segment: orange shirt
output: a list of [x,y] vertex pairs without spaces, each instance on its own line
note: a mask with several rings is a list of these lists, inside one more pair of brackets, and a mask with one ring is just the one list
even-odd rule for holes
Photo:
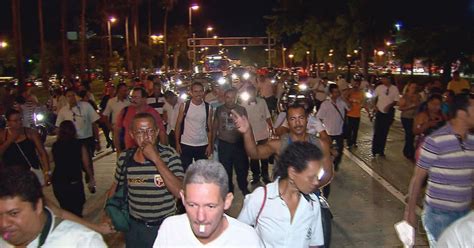
[[361,114],[361,109],[364,99],[364,92],[360,90],[358,91],[354,91],[350,93],[348,99],[349,103],[351,103],[351,109],[347,112],[347,116],[355,118],[360,118]]

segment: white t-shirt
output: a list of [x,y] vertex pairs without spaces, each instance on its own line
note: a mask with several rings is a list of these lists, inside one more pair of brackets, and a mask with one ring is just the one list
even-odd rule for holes
[[[314,194],[309,194],[309,201],[301,195],[293,220],[291,220],[290,212],[286,204],[279,194],[279,179],[272,183],[266,185],[267,189],[267,198],[264,206],[261,212],[256,226],[256,230],[266,247],[300,247],[319,246],[324,244],[322,225],[321,212],[319,200]],[[243,207],[237,219],[250,225],[255,225],[257,216],[262,206],[264,195],[264,191],[263,187],[259,187],[250,194],[246,195]]]
[[111,117],[112,123],[114,125],[116,121],[116,115],[120,113],[121,110],[125,107],[130,105],[130,103],[128,99],[124,99],[123,101],[119,101],[117,97],[112,97],[114,98],[109,99],[106,105],[106,107],[103,113],[104,116],[108,116]]
[[62,121],[69,120],[73,122],[76,128],[77,134],[77,139],[83,139],[92,137],[93,135],[92,123],[93,123],[100,119],[100,117],[97,113],[88,102],[79,101],[75,107],[71,108],[69,104],[65,106],[59,111],[58,116],[56,121],[56,125],[58,128]]
[[[184,119],[183,120],[184,124],[184,128],[183,133],[181,136],[181,143],[186,145],[193,146],[203,146],[208,144],[208,139],[206,127],[207,126],[207,122],[205,109],[205,105],[204,100],[200,105],[196,105],[190,100],[189,108]],[[183,103],[183,111],[185,107],[185,103]]]
[[271,117],[268,107],[265,101],[261,98],[257,97],[256,102],[242,103],[241,105],[246,109],[248,116],[249,123],[250,123],[252,128],[255,140],[256,141],[264,140],[269,138],[269,133],[267,119]]
[[[74,248],[93,247],[96,248],[106,248],[107,246],[104,241],[100,234],[86,227],[72,221],[64,220],[53,230],[54,224],[54,219],[50,231],[46,240],[42,248],[57,248],[61,247]],[[40,234],[36,239],[31,242],[26,248],[34,248],[38,247]],[[0,248],[11,248],[15,247],[4,241],[0,236]]]
[[264,247],[262,242],[255,231],[251,226],[242,223],[231,217],[224,215],[229,224],[227,227],[219,237],[207,244],[202,244],[195,236],[192,230],[188,216],[185,214],[172,216],[165,219],[160,228],[156,239],[153,246],[154,248],[179,247],[257,247]]
[[376,105],[380,112],[385,113],[384,108],[390,104],[394,102],[398,102],[400,97],[399,91],[397,87],[393,85],[391,85],[388,87],[383,84],[380,84],[375,90],[375,95],[373,96],[377,97],[377,103]]
[[168,134],[173,130],[175,130],[178,114],[179,114],[180,102],[176,103],[174,107],[167,102],[166,101],[163,107],[163,111],[167,113],[167,124],[168,122],[167,129],[167,134]]
[[[345,114],[348,109],[349,109],[346,103],[340,98],[336,99],[335,107],[331,99],[324,101],[321,105],[316,115],[316,118],[321,120],[324,125],[326,130],[329,135],[339,135],[343,133],[343,129]],[[337,110],[336,108],[337,105]]]

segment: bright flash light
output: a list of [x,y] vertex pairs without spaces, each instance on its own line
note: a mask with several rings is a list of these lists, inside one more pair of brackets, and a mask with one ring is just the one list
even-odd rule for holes
[[234,80],[238,78],[238,77],[234,72],[231,76],[233,80],[234,78]]
[[44,115],[42,114],[36,114],[36,116],[35,117],[37,121],[43,121],[44,119]]
[[250,78],[250,74],[247,72],[246,72],[242,75],[243,79],[248,80]]
[[274,79],[272,79],[271,82],[273,84],[277,81]]
[[182,93],[180,96],[181,99],[183,100],[187,100],[188,96],[186,93]]
[[226,79],[224,77],[220,77],[218,80],[218,84],[220,85],[224,85],[226,83]]
[[176,81],[176,85],[182,85],[182,81],[179,79],[177,80]]
[[301,84],[298,86],[300,90],[304,91],[307,90],[307,85],[305,84]]
[[240,98],[244,101],[248,101],[250,98],[250,94],[247,92],[242,92],[240,96]]
[[366,92],[365,95],[367,98],[372,98],[373,96],[371,92]]

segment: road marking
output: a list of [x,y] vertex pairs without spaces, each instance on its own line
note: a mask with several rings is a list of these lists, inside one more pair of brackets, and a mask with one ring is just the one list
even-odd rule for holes
[[[354,162],[363,170],[370,176],[376,180],[378,182],[388,191],[396,198],[400,201],[406,206],[407,204],[405,201],[405,195],[388,182],[376,172],[371,168],[362,160],[358,157],[353,154],[348,150],[344,148],[344,155],[345,155]],[[416,211],[417,215],[421,215],[422,211],[420,207],[416,206]]]

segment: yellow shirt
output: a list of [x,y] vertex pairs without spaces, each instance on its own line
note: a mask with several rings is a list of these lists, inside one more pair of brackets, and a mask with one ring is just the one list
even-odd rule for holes
[[449,90],[453,90],[455,94],[459,94],[461,93],[463,89],[470,89],[470,85],[468,81],[464,79],[461,79],[457,81],[451,80],[448,84],[447,89]]

